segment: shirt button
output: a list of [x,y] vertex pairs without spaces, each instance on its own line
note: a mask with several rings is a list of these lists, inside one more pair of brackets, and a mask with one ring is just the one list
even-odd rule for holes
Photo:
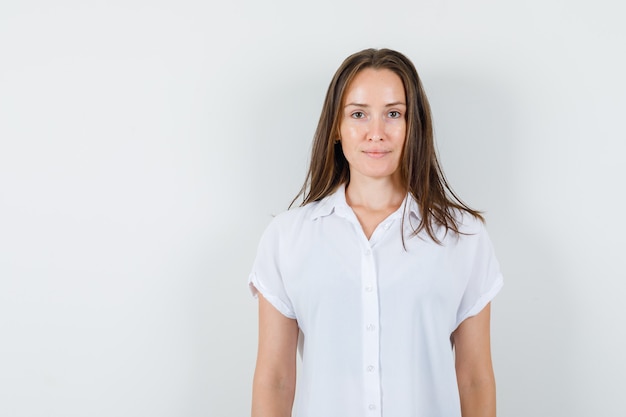
[[372,253],[373,252],[369,249],[368,248],[365,252],[365,253],[366,256],[370,256]]
[[388,223],[383,226],[385,230],[388,230],[390,228],[390,224]]
[[371,365],[367,367],[367,371],[369,372],[373,372],[375,368],[373,368],[375,367]]
[[374,291],[373,290],[373,286],[369,285],[368,284],[365,288],[365,291],[370,292]]
[[374,410],[376,409],[376,405],[374,404],[369,404],[368,409],[373,411]]
[[369,331],[374,331],[375,329],[375,325],[371,324],[367,325],[366,329]]

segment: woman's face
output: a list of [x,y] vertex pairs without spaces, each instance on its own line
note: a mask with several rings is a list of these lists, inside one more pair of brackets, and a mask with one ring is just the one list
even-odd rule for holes
[[340,127],[341,143],[343,152],[349,164],[351,181],[366,178],[400,180],[400,174],[398,169],[406,135],[406,99],[402,81],[398,75],[387,69],[376,70],[369,68],[359,72],[348,86],[344,98]]

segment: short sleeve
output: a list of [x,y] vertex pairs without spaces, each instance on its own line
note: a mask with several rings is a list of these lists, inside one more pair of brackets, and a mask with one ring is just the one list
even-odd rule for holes
[[469,278],[457,312],[457,327],[466,319],[477,314],[490,302],[491,302],[503,286],[503,279],[499,264],[495,256],[492,243],[483,224],[479,223],[479,231],[474,235],[464,236],[460,238],[468,237],[475,242],[468,253],[470,257],[469,264]]
[[257,298],[259,293],[279,311],[285,316],[292,319],[296,318],[293,307],[286,290],[281,272],[280,228],[278,226],[276,217],[262,235],[257,251],[256,257],[248,281],[249,287],[254,297]]

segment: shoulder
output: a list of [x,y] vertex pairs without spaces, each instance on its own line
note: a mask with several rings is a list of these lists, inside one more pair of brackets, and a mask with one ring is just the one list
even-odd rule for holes
[[268,234],[281,236],[291,232],[301,230],[314,220],[321,202],[314,202],[306,205],[288,209],[274,216],[267,227],[264,234],[268,236]]
[[456,215],[459,233],[452,237],[453,245],[463,252],[468,254],[475,258],[489,258],[493,256],[493,246],[486,225],[483,220],[465,211],[459,211]]
[[485,230],[485,225],[484,221],[470,213],[466,211],[462,210],[455,210],[454,215],[458,225],[459,230],[462,234],[473,235],[483,233]]
[[274,217],[273,222],[280,224],[288,224],[299,223],[311,220],[315,218],[318,209],[321,204],[323,204],[324,200],[320,201],[314,202],[302,206],[291,208],[280,213]]
[[440,226],[436,226],[436,232],[441,242],[445,245],[462,246],[471,245],[472,243],[487,237],[487,233],[485,224],[483,220],[466,211],[455,209],[452,214],[455,221],[458,233],[450,229]]

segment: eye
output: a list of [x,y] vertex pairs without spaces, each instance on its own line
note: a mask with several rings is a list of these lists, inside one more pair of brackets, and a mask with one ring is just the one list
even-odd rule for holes
[[351,114],[351,117],[357,119],[361,119],[365,117],[365,114],[361,111],[356,111]]
[[399,118],[401,117],[401,113],[398,111],[393,110],[395,111],[389,111],[388,116],[391,118]]

